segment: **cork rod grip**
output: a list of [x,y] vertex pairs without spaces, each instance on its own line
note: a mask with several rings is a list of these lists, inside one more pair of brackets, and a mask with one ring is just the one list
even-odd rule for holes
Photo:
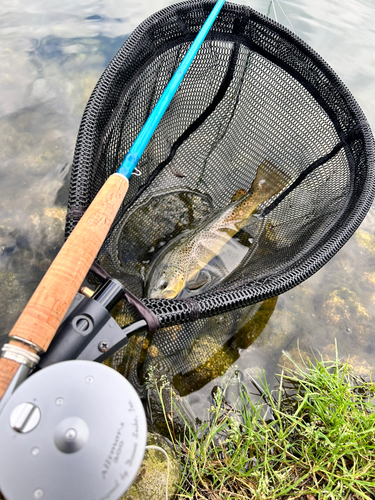
[[[101,247],[128,189],[128,179],[122,175],[113,174],[107,180],[59,252],[14,326],[10,334],[32,342],[46,351],[64,316]],[[19,365],[14,361],[0,357],[0,400],[10,383]]]

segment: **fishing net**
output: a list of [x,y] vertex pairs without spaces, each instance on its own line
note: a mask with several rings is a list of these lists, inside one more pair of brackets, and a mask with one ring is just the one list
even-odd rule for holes
[[[186,374],[207,359],[245,323],[257,315],[260,303],[297,285],[321,268],[353,234],[370,207],[374,194],[374,145],[368,122],[350,93],[336,75],[314,51],[287,29],[245,6],[226,2],[138,164],[138,175],[131,176],[129,191],[97,259],[110,275],[120,280],[158,316],[161,328],[153,338],[154,358],[160,351],[173,374]],[[95,88],[85,110],[78,136],[72,171],[66,230],[69,234],[109,175],[116,171],[145,121],[212,8],[214,3],[191,0],[171,6],[151,16],[134,31],[111,61]],[[169,243],[228,205],[238,189],[248,191],[262,162],[268,162],[287,174],[289,181],[285,188],[260,205],[256,212],[208,268],[210,282],[194,293],[172,300],[146,298],[145,279],[155,256]],[[125,304],[116,312],[123,324],[136,319],[136,313]],[[196,357],[193,348],[201,338],[212,338]],[[141,364],[152,358],[152,351],[148,350]]]

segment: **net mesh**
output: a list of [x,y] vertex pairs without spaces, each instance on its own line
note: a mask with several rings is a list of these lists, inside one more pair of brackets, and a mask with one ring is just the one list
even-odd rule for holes
[[[226,2],[138,164],[139,175],[132,175],[128,193],[98,257],[98,262],[114,277],[120,280],[158,316],[162,329],[155,335],[165,335],[160,350],[173,358],[174,373],[187,373],[196,362],[185,362],[193,341],[211,330],[221,345],[233,335],[232,327],[213,328],[209,318],[238,309],[243,317],[256,309],[252,305],[286,291],[309,277],[327,262],[351,236],[366,214],[374,196],[374,143],[369,126],[362,112],[350,93],[335,74],[315,52],[288,30],[245,6]],[[169,7],[153,15],[137,28],[114,57],[97,84],[85,110],[77,140],[71,180],[66,230],[68,236],[107,178],[117,170],[148,116],[211,10],[214,3],[191,0]],[[237,235],[232,253],[214,263],[210,286],[192,297],[167,300],[146,298],[145,277],[155,254],[176,237],[229,204],[236,191],[250,188],[260,164],[266,159],[288,174],[291,182],[286,189],[261,205],[257,213]],[[125,304],[119,314],[125,324],[135,318]],[[182,349],[177,339],[189,339],[182,357],[174,353]]]

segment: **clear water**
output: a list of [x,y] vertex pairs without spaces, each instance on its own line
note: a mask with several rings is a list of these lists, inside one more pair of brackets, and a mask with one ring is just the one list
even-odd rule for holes
[[[102,71],[132,30],[150,14],[172,3],[168,0],[120,2],[112,0],[31,0],[25,3],[18,0],[2,0],[0,7],[0,339],[4,339],[62,243],[68,182],[67,175],[72,159],[76,135],[85,104]],[[251,346],[243,350],[235,365],[244,374],[255,374],[263,367],[270,377],[277,371],[283,350],[296,354],[297,345],[307,353],[316,348],[325,356],[333,355],[335,338],[342,357],[350,355],[358,370],[368,374],[374,366],[375,342],[375,204],[357,233],[324,268],[303,284],[278,298],[276,307],[263,332]],[[275,3],[276,14],[279,21],[288,26],[290,20],[296,33],[310,45],[332,66],[352,92],[375,131],[375,31],[373,23],[375,16],[375,3],[370,0],[298,0]],[[265,14],[270,6],[267,0],[243,0],[246,4]],[[217,380],[213,381],[194,398],[205,398]],[[275,17],[272,7],[269,15]]]

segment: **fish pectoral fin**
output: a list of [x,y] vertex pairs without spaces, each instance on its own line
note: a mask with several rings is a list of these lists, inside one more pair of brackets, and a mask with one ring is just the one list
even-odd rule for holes
[[197,290],[210,281],[210,276],[208,272],[204,271],[199,271],[195,276],[186,283],[187,288],[190,290]]

